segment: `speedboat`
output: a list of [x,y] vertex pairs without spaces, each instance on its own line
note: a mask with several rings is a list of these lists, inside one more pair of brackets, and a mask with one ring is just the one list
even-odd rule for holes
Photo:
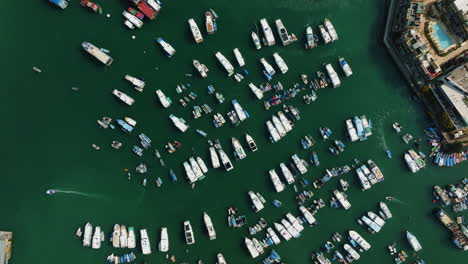
[[46,192],[47,195],[52,195],[56,193],[57,191],[54,189],[48,189]]
[[159,251],[162,252],[167,252],[169,249],[169,241],[168,237],[167,228],[166,227],[162,227],[161,230],[161,239],[159,245]]

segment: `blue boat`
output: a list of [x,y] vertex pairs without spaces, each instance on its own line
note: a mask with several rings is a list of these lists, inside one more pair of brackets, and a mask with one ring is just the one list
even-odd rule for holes
[[244,74],[244,76],[248,76],[249,74],[249,73],[244,67],[242,70]]
[[215,93],[215,89],[212,85],[208,85],[208,93],[211,94]]
[[357,134],[359,138],[363,138],[364,136],[364,130],[361,119],[356,116],[355,116],[353,121],[355,125],[357,132]]
[[392,158],[392,152],[390,150],[386,150],[386,154],[388,158]]
[[311,154],[311,158],[312,162],[316,168],[317,167],[321,164],[320,163],[318,157],[315,151],[312,151]]
[[68,1],[64,0],[50,0],[48,1],[54,4],[62,9],[65,9],[68,5]]
[[177,180],[177,178],[173,170],[171,168],[170,173],[170,177],[173,182],[176,182]]
[[126,122],[124,120],[118,119],[116,120],[117,122],[125,132],[131,133],[132,132],[134,128]]
[[197,129],[196,132],[201,135],[201,136],[206,137],[207,135],[204,131]]
[[143,152],[143,148],[142,150],[141,148],[137,146],[133,146],[133,151],[136,155],[141,156],[142,156]]
[[275,207],[281,207],[282,204],[283,203],[278,200],[273,200],[273,202],[272,202]]
[[151,144],[152,140],[147,136],[143,133],[142,132],[139,136],[140,139],[145,142],[149,145]]

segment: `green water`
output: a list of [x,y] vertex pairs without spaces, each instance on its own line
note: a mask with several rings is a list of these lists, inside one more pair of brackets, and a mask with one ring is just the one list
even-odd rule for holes
[[[83,248],[73,232],[88,221],[110,233],[115,223],[149,229],[153,255],[144,258],[149,263],[168,263],[157,249],[160,227],[168,226],[171,252],[180,261],[214,263],[216,254],[221,251],[229,263],[253,263],[242,243],[247,229],[228,229],[225,218],[227,206],[235,206],[248,216],[249,225],[263,217],[270,223],[279,220],[287,211],[298,215],[292,185],[278,195],[274,190],[266,171],[285,161],[295,152],[306,158],[308,153],[300,148],[299,139],[310,132],[319,141],[315,148],[321,161],[320,168],[311,168],[306,177],[310,180],[322,175],[325,168],[350,163],[355,156],[361,160],[373,158],[380,166],[387,180],[362,193],[354,173],[343,176],[353,185],[348,193],[352,210],[324,208],[316,215],[320,225],[304,230],[302,237],[274,247],[287,263],[310,263],[310,256],[334,231],[357,230],[372,244],[372,251],[363,254],[359,263],[393,263],[385,245],[395,241],[410,253],[403,231],[410,230],[418,237],[424,249],[417,255],[430,263],[466,263],[466,255],[450,243],[448,231],[432,216],[431,185],[452,183],[467,175],[467,163],[451,169],[428,168],[417,174],[410,174],[401,157],[408,148],[391,129],[392,122],[399,121],[413,135],[421,138],[428,121],[406,86],[381,43],[386,6],[382,1],[318,0],[258,1],[167,1],[157,21],[146,23],[143,29],[131,32],[123,27],[120,12],[128,6],[128,1],[100,1],[105,13],[111,13],[111,18],[90,13],[74,0],[64,12],[41,0],[22,5],[20,12],[15,1],[3,2],[0,47],[3,53],[1,62],[2,82],[2,180],[0,229],[14,231],[13,263],[103,263],[109,253],[123,254],[130,251],[112,249],[108,242],[99,250]],[[248,82],[262,83],[258,58],[270,56],[279,51],[291,69],[286,75],[274,77],[286,86],[298,82],[300,73],[313,73],[326,62],[332,62],[338,72],[337,57],[344,56],[352,66],[355,75],[346,80],[339,71],[342,81],[341,88],[320,90],[318,102],[306,106],[299,97],[291,102],[300,108],[303,118],[286,138],[275,144],[268,143],[265,122],[277,107],[265,112],[261,102],[255,99],[247,87]],[[200,97],[197,101],[208,103],[224,114],[231,106],[227,103],[218,106],[206,93],[206,86],[211,83],[230,100],[237,98],[252,117],[235,129],[228,125],[215,130],[207,117],[194,121],[188,108],[184,109],[177,102],[166,111],[156,100],[154,90],[161,89],[175,100],[175,84],[189,82]],[[235,171],[211,170],[206,179],[192,190],[183,177],[182,161],[195,153],[208,160],[208,150],[204,139],[193,131],[200,127],[212,138],[219,138],[230,155],[230,136],[241,138],[247,131],[255,138],[260,149],[242,161],[234,163]],[[255,22],[263,17],[268,18],[271,26],[275,18],[282,18],[285,26],[302,40],[306,23],[317,27],[326,16],[334,23],[340,37],[337,43],[305,51],[302,41],[286,47],[276,46],[255,51],[250,38]],[[327,125],[341,138],[345,138],[345,120],[357,114],[365,114],[375,123],[374,135],[366,142],[350,144],[339,158],[327,152],[328,144],[319,140],[317,127]],[[377,235],[371,235],[356,223],[355,219],[366,211],[377,208],[377,202],[390,194],[403,202],[388,203],[395,217]],[[167,168],[162,168],[149,152],[141,159],[130,152],[139,132],[147,133],[161,151],[166,140],[177,139],[183,143],[183,150],[171,155],[163,153]],[[219,32],[195,46],[187,25],[187,19],[193,16],[203,30],[203,14],[209,6],[220,14]],[[240,84],[228,78],[213,56],[219,50],[235,63],[232,51],[237,46],[243,53],[250,75]],[[99,129],[95,120],[103,116],[117,117],[131,116],[138,121],[137,129],[130,137],[120,131]],[[80,50],[81,41],[88,41],[112,51],[115,62],[108,69]],[[247,190],[260,191],[268,200],[279,199],[285,204],[279,209],[270,205],[258,214],[251,212]],[[141,186],[142,178],[135,175],[129,182],[123,169],[133,169],[142,161],[148,163],[150,180],[146,189]],[[148,85],[143,94],[136,93],[122,77],[127,73],[144,77]],[[218,234],[218,240],[208,241],[203,223],[202,211],[210,213]],[[187,119],[191,128],[185,135],[177,131],[167,118],[171,112]],[[178,50],[172,59],[166,58],[153,40],[161,35]],[[186,247],[182,231],[183,220],[192,221],[197,243]],[[116,101],[110,93],[116,88],[127,92],[137,100],[130,108]],[[191,62],[195,57],[210,68],[208,80],[198,79]],[[339,184],[335,178],[323,188],[314,192],[328,203],[332,191]],[[47,196],[43,192],[49,188],[80,192]],[[114,151],[109,145],[114,139],[125,143],[121,151]],[[168,168],[174,168],[179,178],[177,184],[169,181]],[[159,190],[153,182],[158,175],[166,181]],[[393,149],[393,160],[385,158],[385,148]],[[38,66],[44,71],[40,74],[33,73],[31,66]],[[101,151],[92,151],[91,143],[101,145]],[[72,91],[70,87],[81,87],[79,92]],[[143,257],[138,252],[138,263],[142,263]]]

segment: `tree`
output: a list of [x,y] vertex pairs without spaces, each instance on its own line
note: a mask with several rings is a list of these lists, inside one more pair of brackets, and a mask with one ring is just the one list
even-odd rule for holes
[[449,144],[444,145],[444,149],[446,152],[453,153],[458,153],[462,151],[463,151],[464,147],[463,143],[459,142],[455,142],[457,143]]
[[442,112],[442,113],[438,115],[439,123],[444,130],[448,132],[452,131],[456,129],[448,113],[446,112]]

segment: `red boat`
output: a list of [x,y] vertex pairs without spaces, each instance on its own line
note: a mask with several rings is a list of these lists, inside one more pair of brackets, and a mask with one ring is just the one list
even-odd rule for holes
[[135,9],[135,8],[130,7],[126,10],[128,10],[128,12],[141,20],[144,20],[142,19],[146,16],[143,13]]
[[155,19],[157,12],[152,8],[145,2],[141,0],[132,0],[137,6],[140,11],[151,20]]
[[88,0],[83,0],[79,3],[84,7],[85,7],[89,8],[92,11],[96,13],[99,11],[99,13],[102,13],[102,10],[100,6],[99,5]]

